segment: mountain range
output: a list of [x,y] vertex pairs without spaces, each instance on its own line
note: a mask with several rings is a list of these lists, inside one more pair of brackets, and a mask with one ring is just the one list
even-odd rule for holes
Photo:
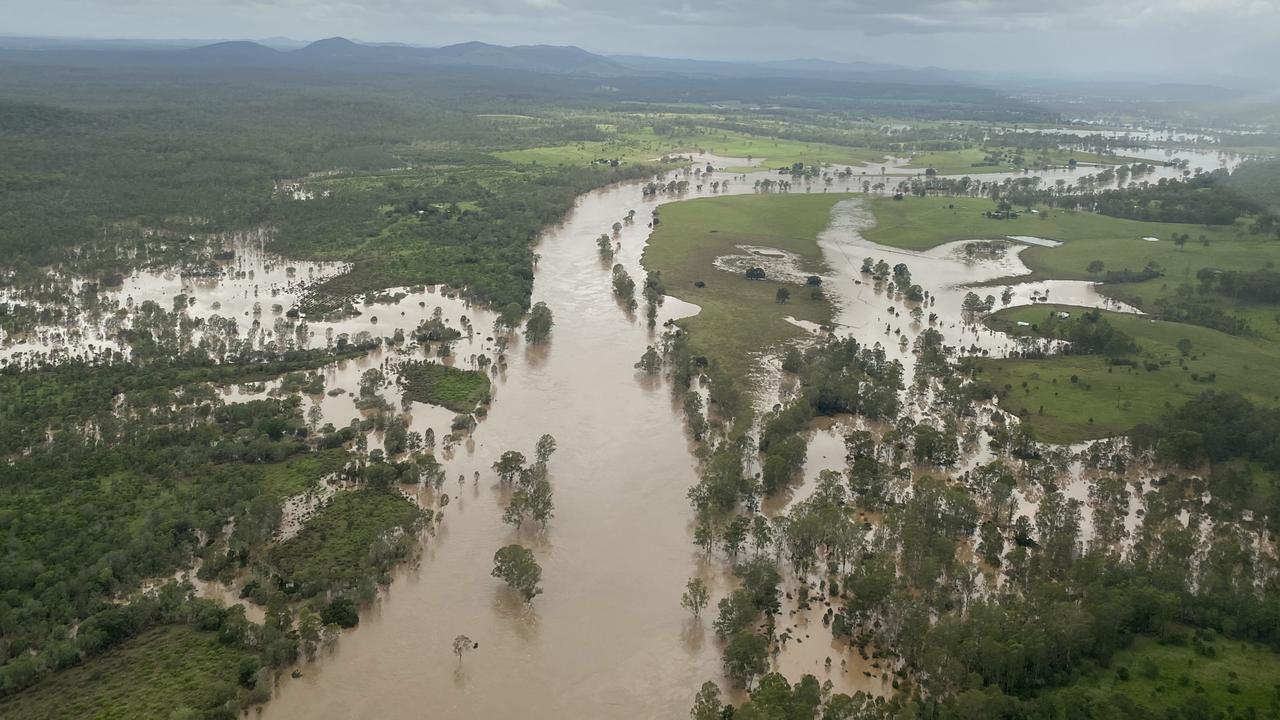
[[280,50],[257,43],[245,41],[220,42],[174,53],[174,62],[198,64],[303,66],[313,68],[363,66],[404,67],[438,65],[498,68],[571,75],[621,76],[647,73],[607,57],[591,53],[576,47],[543,45],[502,46],[479,42],[469,42],[437,48],[429,48],[400,45],[364,45],[339,36],[314,42],[294,50]]
[[573,46],[534,45],[504,46],[478,42],[468,42],[441,47],[362,43],[338,36],[305,44],[288,38],[271,38],[261,41],[230,41],[201,44],[195,41],[82,40],[0,37],[0,61],[24,63],[111,64],[154,64],[199,67],[272,67],[323,70],[347,69],[403,71],[432,66],[526,71],[549,74],[607,78],[681,78],[697,80],[738,81],[762,78],[887,84],[903,86],[973,86],[990,88],[1012,94],[1041,93],[1152,100],[1227,99],[1238,93],[1211,85],[1174,85],[1096,77],[1084,81],[1067,78],[1048,79],[860,62],[837,62],[814,59],[740,62],[598,54]]

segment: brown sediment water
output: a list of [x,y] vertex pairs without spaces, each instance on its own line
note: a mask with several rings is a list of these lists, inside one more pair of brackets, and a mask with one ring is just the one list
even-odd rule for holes
[[[719,644],[710,626],[716,602],[734,587],[720,560],[707,562],[691,542],[693,514],[685,493],[697,480],[696,462],[680,411],[665,381],[642,376],[632,365],[657,338],[640,315],[630,316],[612,298],[609,265],[620,262],[639,283],[644,274],[639,262],[656,204],[714,194],[709,191],[645,198],[638,182],[587,192],[564,223],[547,231],[539,242],[533,300],[546,302],[556,316],[550,344],[531,348],[516,338],[506,352],[506,367],[494,374],[494,402],[488,415],[462,443],[438,452],[447,476],[440,491],[411,489],[423,505],[439,506],[439,492],[451,497],[435,533],[426,537],[420,562],[395,572],[393,584],[328,654],[302,668],[301,678],[283,678],[262,714],[268,720],[307,718],[521,717],[525,718],[684,718],[699,686],[708,679],[723,681]],[[839,305],[837,332],[882,345],[911,369],[912,357],[893,330],[913,339],[927,325],[910,320],[910,304],[879,291],[858,272],[863,255],[907,263],[915,281],[939,299],[930,308],[949,344],[1001,353],[1011,347],[1004,336],[963,322],[959,310],[966,284],[1026,272],[1013,249],[994,262],[965,262],[950,244],[922,253],[880,247],[859,235],[870,221],[862,199],[840,201],[819,242],[830,270],[823,281]],[[246,333],[255,301],[261,304],[260,332],[298,336],[296,323],[277,324],[271,305],[291,306],[298,296],[290,282],[338,272],[337,266],[287,262],[248,252],[237,256],[235,277],[194,283],[160,275],[134,276],[120,293],[165,305],[179,291],[197,299],[189,312],[236,317]],[[491,313],[437,289],[407,291],[405,298],[361,307],[362,315],[333,323],[312,320],[301,336],[309,347],[321,347],[338,334],[410,332],[438,307],[450,327],[467,317],[474,332],[454,345],[450,364],[476,368],[476,355],[497,356]],[[780,624],[804,629],[775,662],[792,680],[809,671],[841,692],[889,692],[888,681],[850,650],[834,644],[820,619],[821,603],[806,617],[786,604]],[[540,434],[553,434],[559,446],[549,465],[557,510],[545,531],[527,524],[520,532],[500,521],[506,496],[489,466],[507,449],[531,453]],[[377,367],[393,378],[395,364],[409,357],[427,357],[425,349],[387,348],[324,368],[327,392],[303,403],[319,403],[324,420],[341,427],[360,414],[354,401],[361,373]],[[494,551],[516,541],[532,548],[543,569],[543,594],[526,606],[490,574]],[[381,392],[419,433],[431,428],[441,442],[454,413],[418,402],[402,405],[391,383]],[[1047,283],[1014,287],[1013,304],[1029,303],[1032,292],[1052,291],[1050,301],[1105,305],[1089,283]],[[822,469],[843,466],[841,429],[818,429],[805,485]],[[699,620],[678,603],[687,578],[704,577],[712,591],[711,605]],[[595,239],[634,208],[638,215],[616,236],[622,247],[610,264],[600,262]],[[279,385],[278,380],[256,388],[223,388],[228,401],[252,400]],[[697,312],[697,308],[669,296],[659,314],[659,322]],[[459,662],[450,645],[460,633],[480,644]],[[752,193],[752,175],[719,194]],[[702,157],[719,166],[735,162]],[[791,501],[808,494],[803,484]]]
[[[445,462],[447,478],[442,491],[453,496],[437,534],[427,539],[420,565],[398,573],[389,591],[340,642],[334,653],[303,669],[302,678],[284,680],[263,714],[267,720],[326,717],[684,717],[700,683],[722,677],[719,644],[710,627],[716,601],[733,588],[718,562],[706,563],[691,542],[692,513],[685,493],[697,478],[692,448],[666,383],[641,376],[632,366],[655,337],[640,318],[629,318],[612,298],[608,267],[598,257],[595,239],[632,208],[638,220],[622,230],[616,258],[637,280],[652,207],[673,198],[644,199],[637,183],[586,193],[566,222],[543,236],[533,300],[547,302],[556,316],[551,344],[536,349],[513,343],[489,416]],[[870,343],[883,342],[882,307],[903,304],[854,281],[863,252],[907,262],[917,280],[937,293],[947,335],[996,347],[998,338],[983,331],[959,333],[960,284],[1024,271],[1013,252],[993,267],[965,264],[944,247],[923,254],[873,246],[857,233],[868,221],[860,200],[841,201],[821,242],[841,309],[839,330]],[[550,464],[557,512],[544,533],[527,526],[519,533],[500,521],[503,498],[489,465],[506,449],[529,453],[541,433],[555,435],[559,448]],[[888,684],[855,653],[831,643],[830,631],[820,624],[821,605],[806,618],[784,612],[784,624],[806,623],[809,639],[789,644],[776,666],[789,674],[813,673],[842,692],[888,692]],[[543,593],[527,607],[488,573],[496,548],[517,541],[532,548],[543,568]],[[711,606],[699,621],[678,605],[684,583],[692,576],[705,577],[712,591]],[[843,464],[838,435],[821,432],[823,452],[806,475]],[[457,634],[466,634],[481,645],[458,662],[449,647]],[[688,315],[697,309],[668,297],[658,319]],[[472,309],[473,324],[483,336],[490,316]],[[731,183],[729,193],[752,192],[748,180]],[[413,429],[424,429],[415,403]],[[852,269],[843,262],[846,253],[858,259]],[[424,491],[424,504],[437,501]]]

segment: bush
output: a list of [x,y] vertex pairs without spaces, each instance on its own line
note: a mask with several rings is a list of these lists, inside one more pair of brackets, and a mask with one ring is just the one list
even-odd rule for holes
[[323,607],[320,614],[324,625],[335,624],[343,628],[355,627],[359,621],[358,610],[354,601],[346,597],[340,597],[334,599]]

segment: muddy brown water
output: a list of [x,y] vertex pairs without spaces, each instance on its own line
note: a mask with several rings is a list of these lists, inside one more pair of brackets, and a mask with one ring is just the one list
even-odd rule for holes
[[[681,413],[664,381],[642,377],[632,366],[656,336],[639,316],[628,316],[613,299],[608,265],[599,260],[595,239],[634,208],[637,222],[622,229],[617,257],[638,282],[652,208],[663,202],[712,195],[706,190],[669,198],[644,198],[637,182],[584,194],[566,222],[545,232],[532,300],[547,302],[557,320],[550,345],[532,348],[513,340],[505,369],[494,377],[494,402],[488,417],[457,447],[441,452],[450,502],[435,533],[425,538],[420,562],[395,572],[395,581],[330,654],[301,667],[301,678],[284,678],[262,713],[267,720],[310,718],[526,717],[685,718],[696,689],[707,679],[723,681],[719,645],[710,626],[716,602],[734,587],[720,560],[706,561],[693,545],[687,490],[697,480],[696,465]],[[907,263],[916,281],[939,298],[932,308],[950,345],[974,345],[998,355],[1011,347],[1004,336],[964,324],[958,314],[965,284],[1024,272],[1013,246],[996,262],[967,263],[952,243],[921,254],[882,247],[864,240],[859,233],[871,221],[861,199],[839,202],[819,242],[830,269],[824,282],[839,304],[838,331],[870,344],[881,343],[910,370],[913,358],[893,330],[912,338],[926,326],[909,320],[909,305],[878,291],[857,272],[864,255]],[[247,333],[254,301],[264,306],[260,332],[280,330],[270,305],[291,306],[298,296],[291,282],[338,272],[337,266],[286,262],[261,252],[261,238],[253,238],[235,263],[243,273],[216,281],[186,281],[170,274],[143,273],[130,278],[121,294],[162,303],[181,291],[197,299],[189,313],[232,315]],[[312,322],[302,337],[315,348],[340,333],[410,331],[437,307],[453,327],[466,315],[475,333],[456,344],[450,363],[471,368],[478,353],[494,357],[493,314],[437,289],[425,289],[391,303],[363,307],[361,316],[334,323]],[[793,681],[806,671],[832,683],[837,691],[887,693],[889,682],[852,652],[833,643],[817,608],[806,618],[787,603],[778,626],[796,636],[775,663]],[[501,521],[504,500],[490,466],[504,450],[517,449],[529,455],[542,433],[551,433],[560,445],[550,465],[557,511],[546,530],[515,530]],[[372,367],[392,371],[404,357],[426,357],[425,349],[388,349],[325,368],[326,390],[341,388],[344,394],[316,396],[325,420],[341,427],[359,415],[354,403],[359,375]],[[489,574],[494,551],[516,541],[532,548],[543,569],[543,594],[527,606]],[[1013,305],[1050,290],[1050,301],[1106,305],[1088,282],[1015,285]],[[403,406],[390,384],[382,395],[411,418],[411,429],[444,437],[454,413],[417,402]],[[812,462],[791,501],[804,497],[819,469],[843,465],[840,432],[816,432]],[[702,619],[695,619],[678,604],[685,581],[694,575],[707,579],[713,598]],[[260,397],[279,383],[223,390],[229,402]],[[689,304],[667,297],[658,322],[698,311]],[[480,645],[459,662],[451,652],[452,639],[465,633]],[[751,177],[732,181],[726,194],[752,193]],[[423,505],[439,506],[436,492],[412,489]],[[786,510],[783,501],[766,507],[771,512]],[[742,163],[706,157],[718,166]]]
[[[717,561],[706,563],[691,542],[691,512],[685,493],[697,478],[692,449],[667,385],[638,376],[632,365],[656,338],[639,318],[629,318],[612,298],[608,269],[598,258],[594,239],[634,207],[638,222],[623,229],[617,258],[636,278],[653,201],[643,199],[635,183],[587,193],[566,222],[544,234],[533,299],[549,303],[557,322],[550,346],[533,349],[514,344],[489,416],[445,464],[448,477],[443,490],[453,496],[439,531],[427,540],[420,565],[400,572],[391,588],[329,656],[304,668],[301,679],[285,679],[264,712],[264,718],[447,717],[684,717],[699,685],[709,678],[722,681],[720,647],[710,627],[716,601],[733,587]],[[860,200],[842,201],[821,241],[840,300],[842,329],[870,342],[884,341],[881,308],[905,306],[852,281],[857,274],[844,263],[844,252],[859,260],[866,252],[906,261],[920,282],[940,293],[937,310],[958,327],[959,283],[1012,274],[1022,269],[1012,250],[1002,262],[984,268],[962,262],[948,246],[923,254],[877,247],[857,235],[867,219]],[[560,447],[550,464],[557,511],[546,532],[516,531],[501,522],[502,499],[489,466],[506,449],[530,450],[543,432],[555,435]],[[802,643],[790,642],[776,665],[794,680],[804,671],[832,681],[837,691],[885,693],[889,684],[855,654],[835,645],[816,615],[796,617],[785,608],[780,629],[793,626]],[[488,573],[497,547],[519,541],[533,548],[543,568],[543,594],[526,607]],[[712,603],[702,620],[694,620],[678,603],[684,583],[691,576],[704,576],[712,589]],[[1103,303],[1087,284],[1053,286],[1055,299]],[[837,437],[824,435],[822,458],[807,474],[841,461]],[[458,662],[449,648],[457,634],[466,634],[481,645]],[[689,314],[697,309],[668,297],[659,319]],[[995,350],[1001,341],[992,334],[969,331],[968,337]],[[730,193],[751,192],[749,181],[731,183]],[[477,328],[485,328],[485,313],[470,311]],[[415,404],[413,427],[422,429]],[[910,323],[893,319],[906,332]]]

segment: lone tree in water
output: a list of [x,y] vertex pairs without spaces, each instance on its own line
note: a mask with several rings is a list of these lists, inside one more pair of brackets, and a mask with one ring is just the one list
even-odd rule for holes
[[452,647],[453,652],[458,658],[459,664],[461,664],[462,658],[465,652],[478,648],[478,643],[474,643],[469,637],[464,634],[460,634],[453,640]]
[[525,469],[526,459],[524,455],[517,451],[511,450],[503,453],[498,460],[492,464],[492,468],[499,477],[503,484],[511,484],[516,477]]
[[544,344],[550,336],[552,328],[554,324],[552,312],[544,302],[538,302],[532,308],[525,327],[524,338],[531,344]]
[[557,447],[556,441],[552,435],[548,434],[543,434],[538,440],[535,447],[535,453],[536,461],[541,464],[546,464],[554,453]]
[[706,607],[709,601],[709,591],[704,581],[700,578],[691,578],[686,585],[686,589],[681,598],[681,605],[692,613],[695,618],[700,616],[701,611]]
[[787,302],[790,298],[790,292],[788,288],[781,287],[777,290],[775,298],[777,303],[782,304]]
[[530,550],[516,544],[501,547],[494,555],[494,567],[491,573],[494,577],[501,579],[522,596],[527,604],[543,591],[540,589],[541,569]]

